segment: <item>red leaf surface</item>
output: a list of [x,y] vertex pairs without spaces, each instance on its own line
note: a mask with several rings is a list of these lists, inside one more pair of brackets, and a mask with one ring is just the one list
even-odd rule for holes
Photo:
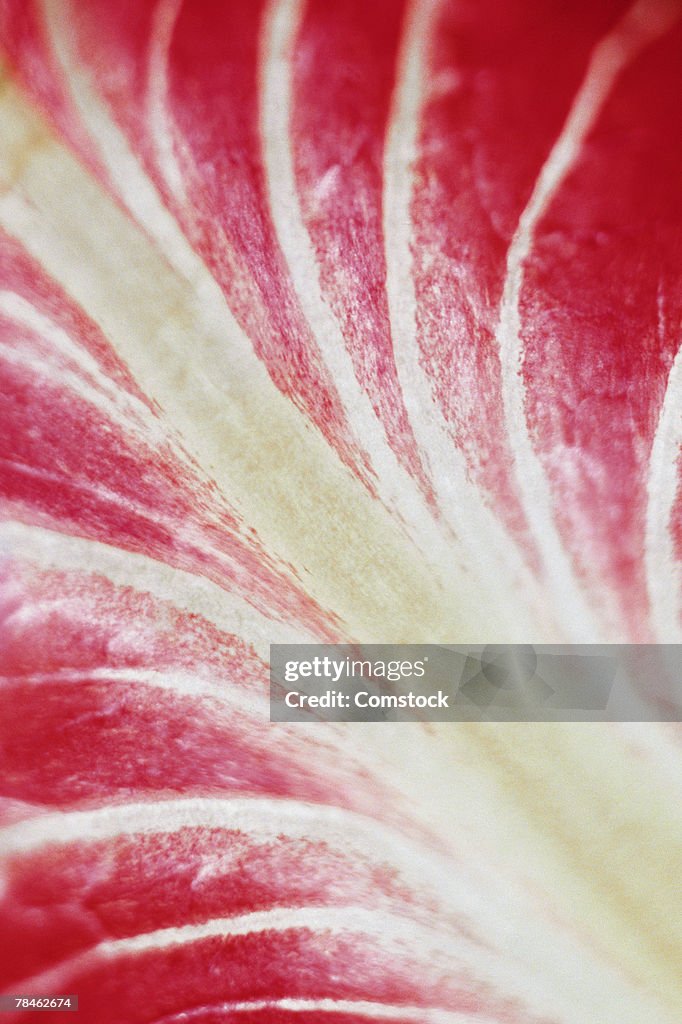
[[[304,1024],[385,1021],[394,1024],[673,1024],[680,1019],[680,728],[661,725],[289,725],[268,723],[268,644],[276,642],[677,642],[680,638],[680,525],[682,166],[682,22],[676,1],[456,0],[0,0],[5,79],[0,97],[0,892],[1,990],[6,994],[77,994],[87,1024]],[[62,1020],[54,1012],[27,1012],[7,1020]]]

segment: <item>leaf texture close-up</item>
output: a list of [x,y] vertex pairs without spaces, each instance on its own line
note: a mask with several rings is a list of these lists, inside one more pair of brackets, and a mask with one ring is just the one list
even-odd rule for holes
[[[682,1014],[682,734],[678,722],[270,723],[269,644],[682,644],[682,5],[676,0],[32,0],[0,0],[0,991],[6,995],[77,995],[82,1024],[679,1024]],[[3,1019],[48,1024],[62,1011],[27,1009]]]

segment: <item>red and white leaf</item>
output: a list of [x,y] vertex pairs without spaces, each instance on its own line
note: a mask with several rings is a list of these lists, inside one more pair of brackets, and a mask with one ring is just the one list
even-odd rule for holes
[[680,639],[680,333],[682,21],[676,0],[560,4],[557,0],[157,0],[0,0],[5,79],[0,97],[0,732],[3,992],[79,993],[81,1019],[99,1024],[362,1021],[504,1024],[672,1024],[680,1018],[680,733],[676,725],[277,725],[268,723],[268,645],[273,642],[675,642]]

